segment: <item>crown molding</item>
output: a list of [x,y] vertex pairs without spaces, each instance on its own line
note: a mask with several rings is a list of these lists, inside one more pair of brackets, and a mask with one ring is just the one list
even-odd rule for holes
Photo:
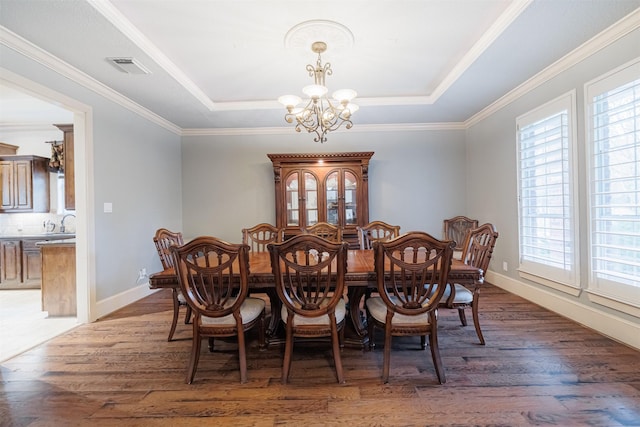
[[511,3],[504,13],[503,12],[495,22],[480,38],[445,77],[435,89],[430,96],[432,103],[441,97],[460,77],[481,55],[513,22],[534,0],[519,0]]
[[10,132],[21,132],[19,133],[27,132],[60,131],[54,125],[48,122],[11,123],[4,122],[6,123],[0,123],[0,131],[9,133]]
[[[331,134],[340,133],[384,132],[432,131],[435,130],[466,130],[465,124],[461,122],[449,122],[447,123],[417,123],[395,124],[359,124],[348,130],[344,129],[338,129]],[[258,127],[254,128],[187,128],[182,130],[181,136],[230,136],[253,135],[272,135],[293,134],[297,133],[293,127]]]
[[534,89],[562,73],[611,44],[640,27],[640,7],[633,12],[604,30],[540,72],[503,96],[464,122],[467,128],[473,126]]
[[23,38],[9,30],[4,26],[0,26],[0,43],[17,52],[52,70],[76,83],[81,85],[93,91],[111,101],[128,109],[146,119],[176,134],[180,135],[181,129],[177,126],[156,114],[145,108],[74,67]]

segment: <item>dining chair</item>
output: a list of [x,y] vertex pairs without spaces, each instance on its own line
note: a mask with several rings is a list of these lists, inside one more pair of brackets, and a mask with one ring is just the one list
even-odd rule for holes
[[[473,266],[481,270],[483,278],[487,271],[498,236],[499,235],[494,226],[490,223],[486,223],[479,227],[469,230],[463,245],[462,261],[466,264]],[[445,291],[441,298],[440,307],[458,310],[460,321],[463,326],[467,325],[465,313],[465,308],[471,307],[472,311],[473,320],[476,332],[481,344],[485,346],[485,341],[480,327],[478,302],[480,291],[480,287],[485,279],[482,279],[474,284],[473,291],[463,285],[457,283],[447,284]]]
[[261,223],[249,228],[242,229],[242,243],[249,245],[252,252],[266,252],[268,243],[278,243],[283,241],[283,237],[284,235],[283,230],[267,223]]
[[[174,267],[173,258],[171,254],[170,247],[175,246],[181,246],[184,244],[183,237],[181,232],[174,232],[164,228],[159,228],[156,232],[153,238],[163,269],[166,270]],[[173,288],[172,292],[173,308],[173,317],[168,337],[168,341],[172,341],[176,328],[178,320],[180,307],[185,305],[186,309],[184,323],[189,324],[192,313],[191,309],[187,304],[182,292],[178,288]]]
[[478,220],[472,219],[465,216],[457,216],[443,220],[443,239],[448,240],[453,240],[455,243],[455,250],[459,255],[462,250],[467,231],[474,228],[477,228],[479,224]]
[[343,296],[347,266],[348,242],[334,243],[315,235],[300,234],[282,243],[268,245],[277,293],[282,303],[281,316],[286,328],[286,338],[282,374],[282,383],[286,384],[289,379],[294,341],[297,337],[306,338],[331,337],[333,356],[338,383],[345,382],[340,352],[341,344],[339,333],[342,334],[346,313],[346,305]]
[[186,383],[192,384],[199,360],[202,339],[209,338],[209,351],[214,352],[214,338],[237,337],[239,358],[240,379],[243,384],[247,381],[246,343],[245,332],[259,324],[259,348],[265,348],[264,324],[265,312],[265,301],[259,298],[248,297],[249,257],[248,259],[249,246],[245,245],[228,243],[214,237],[204,236],[195,239],[183,246],[171,248],[180,288],[193,312],[193,325],[192,348],[187,370]]
[[[284,239],[284,230],[267,223],[261,223],[249,228],[242,229],[242,243],[250,246],[252,252],[267,252],[267,245],[270,243],[281,243]],[[268,336],[272,336],[275,334],[280,322],[279,312],[281,305],[277,294],[275,290],[275,285],[262,288],[252,288],[251,293],[264,293],[269,297],[271,310],[271,314],[269,324],[266,331]]]
[[385,241],[400,236],[400,226],[391,225],[382,221],[373,221],[363,226],[357,228],[360,249],[369,250],[373,248],[373,242],[378,241]]
[[329,223],[325,222],[318,222],[318,223],[302,229],[303,234],[310,234],[318,236],[323,238],[332,242],[340,243],[342,240],[342,229],[339,227]]
[[384,383],[388,383],[392,340],[392,336],[421,336],[421,347],[424,349],[427,335],[435,369],[439,383],[444,384],[446,380],[438,346],[437,331],[437,308],[447,282],[452,256],[454,243],[450,240],[441,241],[424,232],[413,231],[391,240],[374,242],[373,246],[378,296],[373,296],[366,300],[365,304],[367,312],[370,349],[374,347],[374,328],[384,329],[384,349],[382,378]]

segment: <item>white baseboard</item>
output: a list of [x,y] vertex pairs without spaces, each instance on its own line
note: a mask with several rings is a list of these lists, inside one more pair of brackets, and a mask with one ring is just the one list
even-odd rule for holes
[[606,336],[636,349],[640,350],[640,324],[634,323],[598,309],[596,305],[588,305],[579,300],[555,294],[539,287],[533,286],[488,270],[486,278],[487,282],[523,298]]
[[148,283],[145,283],[108,298],[96,302],[96,310],[97,318],[103,317],[125,306],[135,302],[158,291],[155,289],[150,289]]

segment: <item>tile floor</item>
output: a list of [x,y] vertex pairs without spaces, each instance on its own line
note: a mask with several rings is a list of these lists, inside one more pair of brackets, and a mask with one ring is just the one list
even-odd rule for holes
[[79,325],[75,317],[47,317],[47,312],[41,311],[41,291],[37,289],[30,290],[0,290],[0,363],[34,347]]

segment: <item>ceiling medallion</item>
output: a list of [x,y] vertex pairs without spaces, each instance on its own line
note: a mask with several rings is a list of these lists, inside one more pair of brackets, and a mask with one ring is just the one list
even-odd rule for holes
[[296,25],[287,32],[284,39],[284,44],[286,48],[299,49],[306,49],[316,41],[321,40],[331,47],[332,52],[336,52],[350,49],[354,43],[354,37],[351,31],[345,26],[335,21],[323,20],[309,20]]

